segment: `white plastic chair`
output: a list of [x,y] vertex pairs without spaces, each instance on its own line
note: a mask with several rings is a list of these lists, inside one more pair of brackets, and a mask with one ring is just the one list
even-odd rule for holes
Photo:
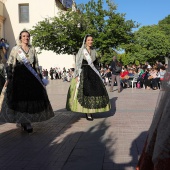
[[137,79],[139,78],[136,77],[135,76],[131,82],[132,86],[132,90],[134,86],[134,82],[135,84],[135,89],[136,87]]

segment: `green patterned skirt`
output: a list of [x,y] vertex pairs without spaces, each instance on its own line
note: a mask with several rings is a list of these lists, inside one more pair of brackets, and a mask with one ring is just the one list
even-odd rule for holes
[[106,89],[102,81],[96,73],[87,65],[83,67],[82,70],[80,77],[80,83],[78,88],[76,87],[77,85],[76,79],[72,79],[71,84],[68,91],[66,106],[66,109],[70,111],[84,113],[93,113],[104,112],[109,111],[111,107],[110,104],[109,97]]

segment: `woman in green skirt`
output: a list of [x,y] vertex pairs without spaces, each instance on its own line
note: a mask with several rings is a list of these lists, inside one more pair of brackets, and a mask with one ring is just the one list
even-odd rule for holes
[[95,49],[93,47],[93,37],[90,35],[86,35],[84,39],[82,47],[80,48],[78,53],[76,56],[76,67],[74,73],[74,77],[71,82],[67,97],[67,101],[66,106],[67,110],[69,110],[75,112],[85,113],[86,115],[87,120],[93,120],[92,113],[105,112],[110,110],[110,106],[109,97],[106,89],[104,85],[103,81],[99,72],[96,68],[98,63],[97,62],[97,57],[96,59],[97,54]]

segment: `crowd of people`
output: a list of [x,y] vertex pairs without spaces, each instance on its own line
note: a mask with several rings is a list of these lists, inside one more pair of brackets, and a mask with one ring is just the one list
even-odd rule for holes
[[42,72],[43,77],[46,79],[56,80],[57,79],[62,79],[64,83],[65,82],[69,82],[71,81],[73,77],[74,70],[75,69],[71,68],[67,70],[66,70],[65,66],[61,71],[60,67],[53,68],[51,67],[49,71],[47,69],[43,69]]
[[[134,84],[132,84],[134,77],[136,81],[135,84],[135,87],[140,88],[151,89],[156,90],[161,88],[161,81],[162,81],[167,68],[167,64],[162,64],[161,62],[157,61],[151,66],[147,61],[145,64],[134,65],[136,64],[126,65],[120,65],[121,69],[117,72],[113,71],[113,69],[112,62],[110,65],[102,66],[99,71],[103,80],[104,84],[107,86],[111,86],[110,89],[112,93],[114,85],[118,85],[118,92],[120,92],[122,88],[129,88],[133,86],[134,86]],[[45,79],[49,79],[54,80],[61,79],[66,82],[70,82],[72,79],[74,75],[74,69],[72,68],[66,70],[66,68],[60,69],[59,67],[53,68],[51,67],[49,71],[46,69],[42,69],[42,74]]]
[[[113,86],[112,83],[112,79],[114,79],[113,82],[114,84],[121,85],[121,88],[128,88],[133,86],[132,81],[135,77],[137,81],[135,82],[136,84],[135,86],[138,88],[152,89],[155,90],[159,89],[161,85],[161,81],[162,81],[167,68],[167,64],[162,64],[161,62],[157,61],[151,66],[148,62],[145,62],[145,64],[139,64],[138,66],[134,64],[131,65],[121,66],[121,69],[117,74],[119,78],[117,78],[113,77],[113,70],[111,67],[111,65],[107,65],[106,67],[102,67],[100,70],[103,80],[105,84],[106,85]],[[113,91],[112,86],[110,90],[111,91]]]

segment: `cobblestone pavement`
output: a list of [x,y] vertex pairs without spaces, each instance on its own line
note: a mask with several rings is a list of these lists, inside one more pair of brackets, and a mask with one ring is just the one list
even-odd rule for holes
[[[111,112],[94,114],[94,121],[87,121],[84,114],[70,112],[65,109],[65,105],[68,88],[70,83],[59,80],[52,80],[47,88],[50,101],[55,112],[55,117],[47,121],[33,124],[34,130],[33,134],[28,134],[14,124],[5,123],[7,124],[0,123],[0,170],[134,170],[142,150],[143,145],[147,135],[147,131],[150,125],[153,116],[154,110],[159,92],[158,90],[130,89],[132,88],[125,89],[120,93],[117,92],[117,86],[114,92],[109,92],[110,99],[112,106]],[[106,88],[109,91],[109,87]]]

